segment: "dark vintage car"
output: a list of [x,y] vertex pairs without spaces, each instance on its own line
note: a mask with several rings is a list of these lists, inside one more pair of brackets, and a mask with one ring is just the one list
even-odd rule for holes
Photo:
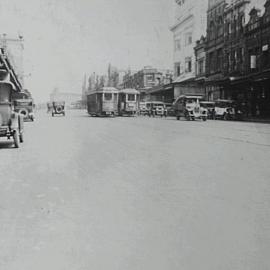
[[14,103],[14,110],[20,114],[22,114],[24,118],[24,120],[29,120],[34,121],[34,104],[33,99],[29,98],[27,99],[15,99],[13,103]]
[[204,121],[208,120],[207,119],[207,109],[204,108],[200,106],[200,101],[203,100],[203,96],[199,95],[181,95],[175,100],[173,105],[175,109],[175,113],[177,121],[178,119],[179,121],[181,117],[183,117],[187,120],[191,120],[200,119]]
[[22,115],[15,112],[13,108],[12,99],[12,91],[15,90],[15,89],[12,83],[8,82],[1,81],[0,84],[0,137],[5,137],[8,139],[13,138],[15,148],[19,148],[19,142],[23,143],[23,130],[24,124],[23,117]]
[[61,115],[65,116],[65,102],[63,101],[53,101],[52,104],[52,116],[54,117],[56,115]]
[[235,103],[236,102],[232,100],[218,99],[215,103],[215,119],[230,120],[235,120],[236,118]]
[[215,119],[215,102],[213,101],[200,101],[200,105],[201,107],[206,109],[207,111],[207,115],[208,119],[213,119],[211,120]]

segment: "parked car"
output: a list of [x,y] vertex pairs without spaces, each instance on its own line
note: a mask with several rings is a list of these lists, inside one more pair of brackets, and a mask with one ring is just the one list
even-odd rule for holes
[[54,115],[61,115],[65,116],[65,102],[63,101],[53,101],[52,104],[52,115],[54,118]]
[[34,104],[33,99],[29,98],[27,99],[15,99],[13,103],[14,105],[14,110],[19,113],[23,115],[24,119],[25,120],[29,120],[34,121]]
[[167,117],[167,111],[166,106],[164,102],[156,101],[152,101],[154,102],[148,102],[149,107],[148,111],[148,115],[151,116],[156,117],[154,116]]
[[215,119],[229,120],[233,120],[236,118],[235,107],[235,102],[232,100],[218,99],[215,103]]
[[17,113],[13,110],[12,98],[11,97],[12,93],[15,89],[14,85],[13,84],[9,82],[5,82],[1,81],[0,84],[0,137],[7,137],[8,139],[13,138],[15,148],[19,148],[19,142],[23,143],[23,131],[24,125],[23,116]]
[[167,111],[167,115],[170,116],[175,116],[175,111],[172,103],[165,103],[165,104]]
[[215,102],[213,101],[200,101],[200,106],[203,108],[207,109],[207,118],[210,119],[215,119]]
[[142,115],[148,115],[149,113],[149,106],[147,102],[140,102],[139,105],[139,114]]
[[204,108],[200,106],[200,102],[203,98],[203,96],[197,95],[181,95],[176,99],[174,103],[175,113],[177,120],[180,120],[181,117],[185,117],[186,120],[190,120],[201,119],[204,121],[208,120],[207,119],[207,109]]

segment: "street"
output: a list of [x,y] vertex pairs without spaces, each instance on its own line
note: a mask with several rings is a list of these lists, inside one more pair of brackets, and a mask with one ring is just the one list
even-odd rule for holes
[[85,111],[70,111],[64,116],[52,117],[44,111],[38,111],[35,122],[25,122],[25,141],[18,150],[2,138],[0,144],[0,270],[125,270],[225,270],[270,269],[270,124],[226,121],[177,121],[173,118],[126,117],[108,118],[89,117]]

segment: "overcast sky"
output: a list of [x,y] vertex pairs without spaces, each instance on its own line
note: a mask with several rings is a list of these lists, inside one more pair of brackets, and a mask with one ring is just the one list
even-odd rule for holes
[[169,29],[173,19],[173,0],[25,0],[0,0],[0,33],[6,33],[9,37],[13,37],[20,33],[24,36],[25,42],[24,58],[25,74],[31,73],[30,77],[25,78],[26,85],[38,101],[47,100],[50,92],[56,87],[63,91],[80,93],[84,73],[89,74],[95,71],[99,73],[105,73],[109,63],[122,69],[139,69],[146,65],[150,65],[160,68],[172,68],[172,50],[173,46],[172,35]]

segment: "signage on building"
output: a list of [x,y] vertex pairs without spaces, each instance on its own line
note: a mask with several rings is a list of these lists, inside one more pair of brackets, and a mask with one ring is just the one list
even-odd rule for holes
[[267,44],[262,47],[262,51],[267,51],[268,49],[268,44]]
[[252,69],[256,69],[256,55],[251,55],[250,58],[250,68]]

